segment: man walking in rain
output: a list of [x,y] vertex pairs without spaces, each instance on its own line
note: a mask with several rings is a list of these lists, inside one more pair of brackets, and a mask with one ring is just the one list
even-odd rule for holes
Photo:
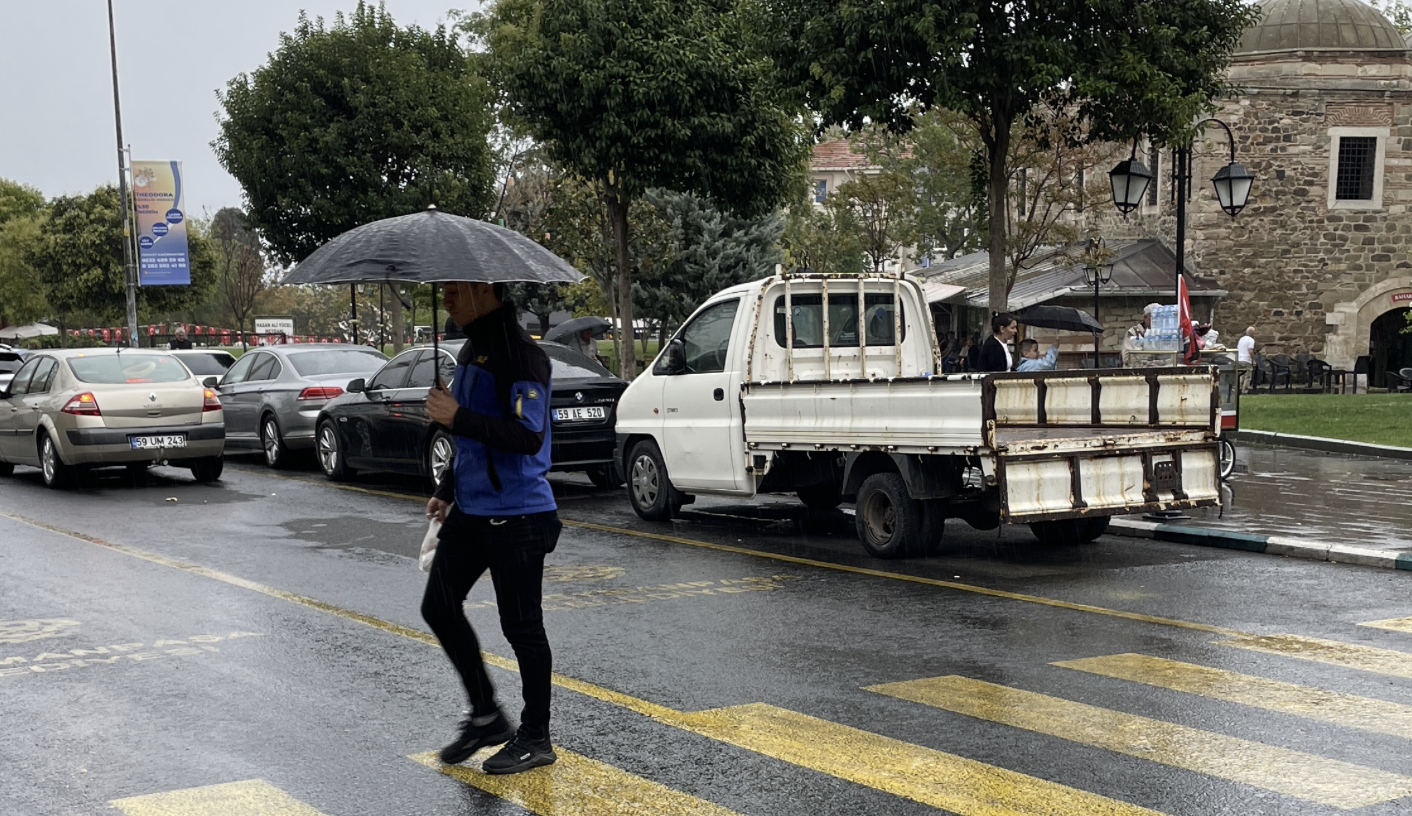
[[[453,432],[457,447],[454,464],[427,505],[428,516],[444,520],[422,604],[422,614],[460,675],[471,703],[456,738],[441,751],[441,760],[449,765],[463,762],[484,746],[505,745],[483,763],[483,771],[494,774],[516,773],[556,762],[549,735],[552,657],[543,623],[542,584],[544,557],[554,549],[561,527],[546,475],[550,467],[550,364],[548,358],[516,322],[514,305],[503,300],[503,284],[457,282],[445,284],[445,308],[467,338],[459,354],[450,392],[434,387],[426,402],[429,418]],[[475,582],[489,569],[502,629],[518,660],[523,687],[524,709],[516,731],[501,711],[481,657],[479,643],[462,607]]]

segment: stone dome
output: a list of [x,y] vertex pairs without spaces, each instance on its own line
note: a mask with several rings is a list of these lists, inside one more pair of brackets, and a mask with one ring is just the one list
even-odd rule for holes
[[1284,51],[1406,50],[1408,46],[1399,30],[1380,12],[1360,0],[1261,0],[1256,4],[1262,14],[1261,20],[1245,31],[1240,45],[1236,50],[1236,55]]

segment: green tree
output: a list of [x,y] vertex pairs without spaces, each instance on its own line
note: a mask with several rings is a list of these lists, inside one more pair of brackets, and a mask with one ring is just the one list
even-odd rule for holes
[[241,335],[241,343],[244,348],[248,319],[252,313],[258,296],[268,285],[269,276],[259,238],[249,227],[245,214],[239,209],[229,207],[218,210],[211,220],[210,229],[221,296]]
[[1397,29],[1405,35],[1412,32],[1412,9],[1402,0],[1368,0],[1369,5],[1381,12],[1392,22]]
[[29,187],[0,177],[0,326],[29,323],[46,315],[49,309],[37,271],[29,261],[29,256],[38,240],[40,228],[45,217],[45,206],[42,193]]
[[422,210],[432,201],[445,211],[482,218],[493,204],[491,158],[485,139],[491,124],[489,86],[474,73],[453,31],[398,27],[384,8],[360,3],[349,16],[338,14],[330,28],[301,14],[293,34],[281,34],[280,45],[265,65],[231,80],[221,95],[220,135],[212,144],[221,165],[239,181],[246,197],[248,218],[281,264],[298,262],[328,240],[360,224]]
[[970,132],[966,120],[949,111],[933,110],[917,117],[908,137],[911,152],[900,159],[901,171],[914,178],[917,210],[916,223],[918,254],[944,260],[977,250],[986,231],[985,183],[974,172],[979,156],[978,147],[962,137]]
[[1192,137],[1194,119],[1213,108],[1212,99],[1228,91],[1223,72],[1243,31],[1260,13],[1242,0],[1023,0],[1011,3],[977,3],[960,0],[897,0],[883,4],[864,0],[755,0],[752,30],[776,61],[783,79],[818,116],[822,124],[843,123],[855,128],[871,122],[906,131],[917,112],[939,107],[954,111],[971,121],[983,150],[986,170],[988,241],[990,249],[990,308],[1004,311],[1008,296],[1005,254],[1009,221],[1005,216],[1013,129],[1043,103],[1072,110],[1076,130],[1062,135],[1069,140],[1126,141],[1143,132],[1159,144],[1183,144]]
[[855,227],[849,219],[849,213],[834,208],[816,207],[810,198],[788,207],[781,237],[782,260],[790,268],[807,268],[816,272],[834,274],[860,274],[866,269],[865,255]]
[[628,339],[633,321],[629,222],[633,203],[649,188],[659,187],[698,194],[745,216],[767,212],[785,201],[805,159],[805,145],[796,117],[782,106],[770,78],[773,66],[741,46],[746,40],[745,22],[732,0],[500,0],[486,13],[469,21],[487,47],[488,72],[503,94],[508,111],[530,136],[542,143],[557,165],[597,185],[608,210],[617,274],[619,365],[625,378],[635,374],[635,353]]
[[648,190],[642,199],[668,227],[661,239],[663,246],[653,253],[665,260],[648,268],[633,284],[635,308],[658,326],[663,337],[685,321],[704,301],[722,289],[773,274],[774,266],[782,261],[780,242],[785,217],[776,212],[749,219],[723,211],[699,196],[664,190]]
[[[119,191],[111,185],[103,185],[86,195],[58,197],[51,202],[48,218],[40,225],[38,237],[25,257],[38,273],[50,306],[61,314],[89,311],[100,320],[116,320],[126,313],[126,279],[123,264]],[[192,221],[187,232],[191,285],[181,286],[147,286],[138,288],[138,307],[146,313],[163,313],[193,308],[207,297],[215,283],[215,265],[207,238]]]

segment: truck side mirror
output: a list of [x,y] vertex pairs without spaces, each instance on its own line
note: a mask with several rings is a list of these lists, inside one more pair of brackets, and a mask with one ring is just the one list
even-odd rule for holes
[[679,375],[687,372],[686,356],[683,342],[679,339],[673,339],[669,344],[663,359],[662,373],[668,375]]
[[344,390],[348,393],[361,393],[365,391],[366,382],[364,378],[358,378],[349,382],[347,386]]

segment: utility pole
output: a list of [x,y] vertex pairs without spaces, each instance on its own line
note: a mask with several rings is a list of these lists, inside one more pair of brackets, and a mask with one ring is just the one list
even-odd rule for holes
[[137,278],[132,250],[131,221],[128,208],[127,163],[123,138],[116,53],[114,18],[112,0],[107,0],[110,34],[110,48],[113,84],[120,192],[124,265],[126,284],[126,300],[129,346],[135,348],[139,345],[137,321],[136,294]]

